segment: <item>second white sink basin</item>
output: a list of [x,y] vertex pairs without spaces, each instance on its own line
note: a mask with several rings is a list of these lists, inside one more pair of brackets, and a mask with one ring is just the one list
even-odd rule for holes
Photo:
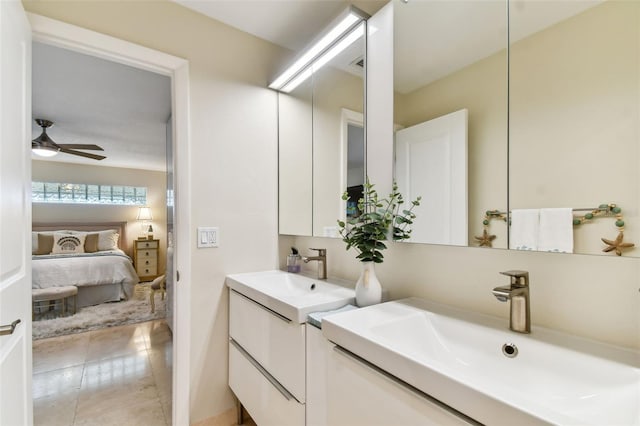
[[[508,331],[508,320],[470,313],[419,299],[412,298],[325,317],[322,330],[328,339],[426,393],[485,424],[534,424],[547,423],[569,425],[640,425],[640,357],[638,353],[541,328],[534,327],[530,336]],[[515,357],[508,357],[502,352],[505,344],[514,344],[518,351]]]
[[350,303],[354,303],[355,297],[354,290],[323,280],[313,279],[302,275],[289,273],[277,270],[227,275],[226,281],[227,287],[244,295],[286,318],[299,323],[306,323],[307,315],[312,312],[331,310],[339,308]]

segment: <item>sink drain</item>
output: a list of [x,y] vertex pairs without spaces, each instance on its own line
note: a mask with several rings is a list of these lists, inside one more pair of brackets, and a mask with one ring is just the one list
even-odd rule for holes
[[516,345],[512,343],[505,343],[502,347],[502,351],[505,356],[511,358],[512,358],[516,357],[518,353],[518,349]]

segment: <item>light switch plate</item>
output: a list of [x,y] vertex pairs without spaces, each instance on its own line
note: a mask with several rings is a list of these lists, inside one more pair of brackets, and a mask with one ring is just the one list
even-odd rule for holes
[[220,235],[218,227],[197,227],[197,248],[204,248],[219,247],[219,239]]

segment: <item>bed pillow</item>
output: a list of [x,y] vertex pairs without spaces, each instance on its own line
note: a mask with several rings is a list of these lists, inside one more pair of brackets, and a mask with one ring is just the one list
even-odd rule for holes
[[114,250],[118,248],[118,241],[119,235],[116,230],[108,230],[102,231],[97,232],[98,236],[98,251]]
[[37,233],[37,244],[35,252],[32,254],[39,255],[47,255],[51,253],[53,249],[54,240],[53,233]]
[[86,235],[80,234],[72,234],[53,233],[53,245],[52,254],[73,254],[84,253],[84,246]]
[[99,237],[98,233],[87,233],[86,236],[84,244],[84,251],[87,253],[93,253],[98,251],[98,245]]

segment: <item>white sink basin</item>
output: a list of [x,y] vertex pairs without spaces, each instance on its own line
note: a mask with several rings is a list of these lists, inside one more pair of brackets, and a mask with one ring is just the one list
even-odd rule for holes
[[[569,425],[640,425],[640,353],[583,339],[535,326],[529,336],[508,331],[508,320],[466,312],[419,299],[411,298],[333,315],[323,320],[323,332],[328,339],[415,387],[484,424],[534,424],[547,423]],[[512,359],[503,354],[502,348],[505,343],[515,344],[519,350]]]
[[228,275],[225,280],[228,287],[248,297],[283,316],[290,320],[300,323],[306,322],[307,315],[312,312],[336,309],[350,303],[354,304],[355,296],[354,290],[323,280],[313,279],[302,275],[289,273],[277,270],[269,271]]

